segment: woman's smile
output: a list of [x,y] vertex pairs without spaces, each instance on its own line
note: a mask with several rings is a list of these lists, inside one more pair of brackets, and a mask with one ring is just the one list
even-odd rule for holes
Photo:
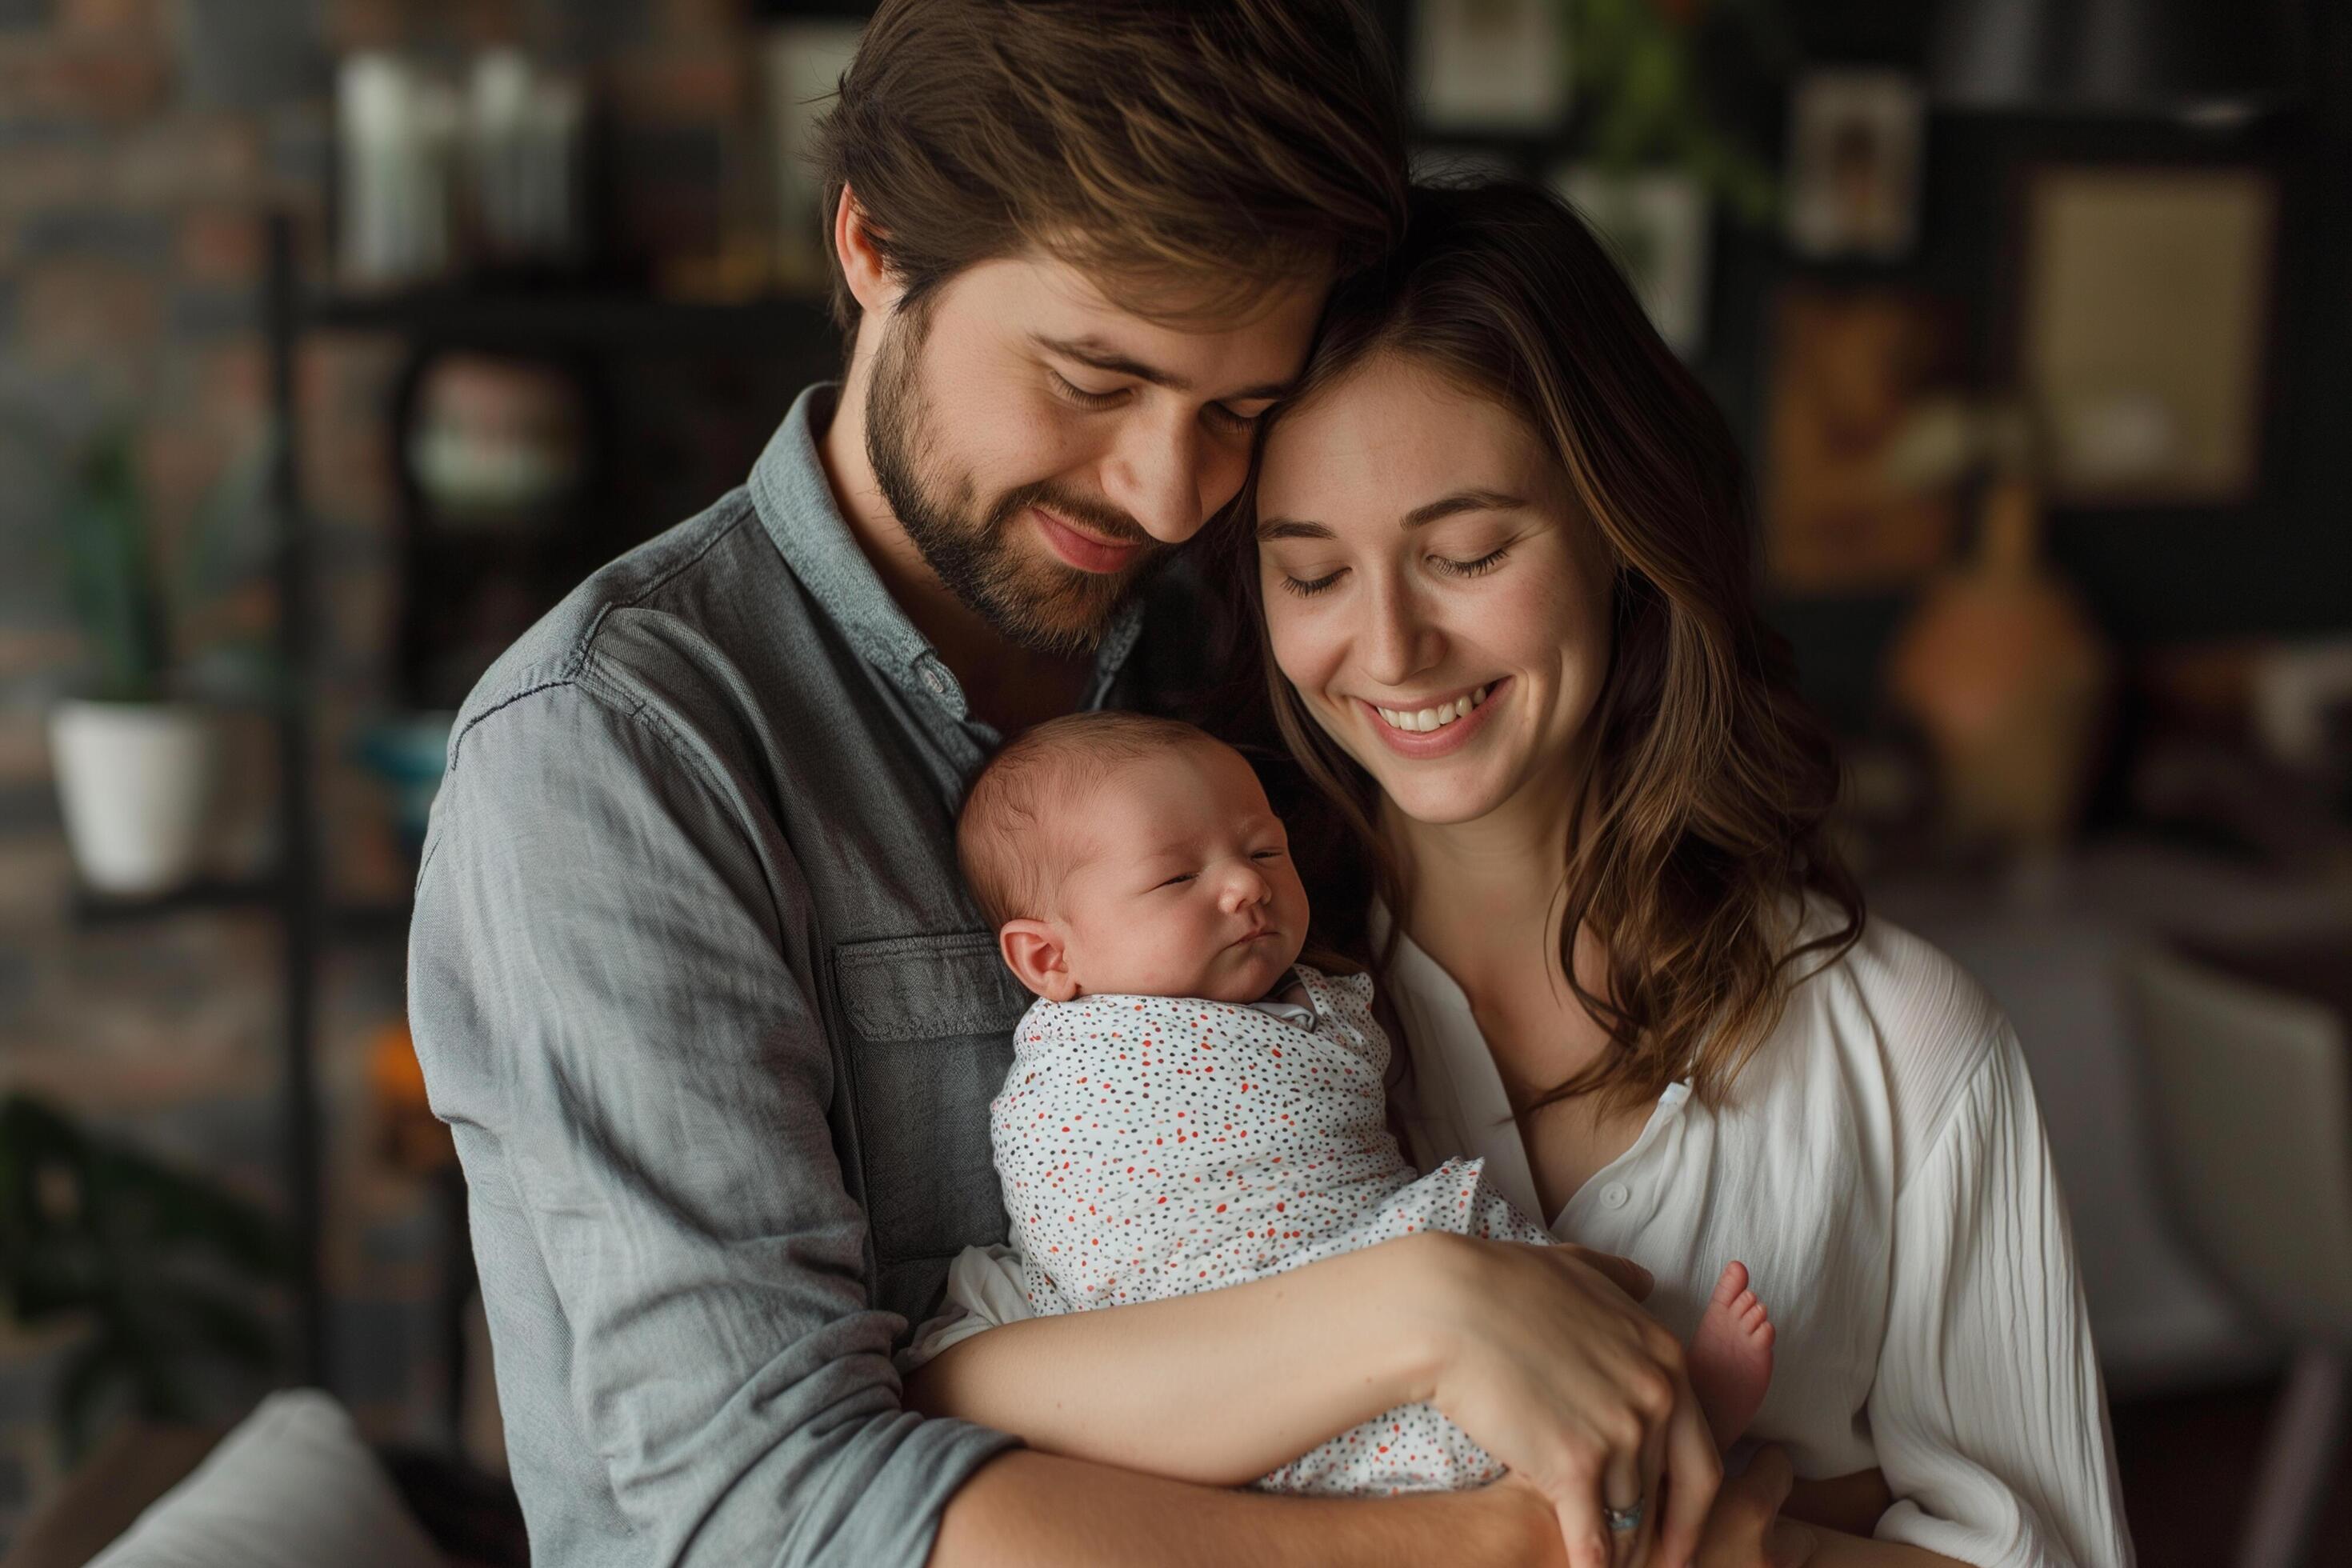
[[1507,677],[1433,703],[1393,706],[1373,703],[1360,698],[1351,700],[1384,744],[1397,755],[1414,761],[1449,755],[1467,745],[1483,728],[1488,716],[1511,685]]

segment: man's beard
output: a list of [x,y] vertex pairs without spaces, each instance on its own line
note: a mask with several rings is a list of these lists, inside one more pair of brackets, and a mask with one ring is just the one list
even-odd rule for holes
[[[1010,490],[981,513],[969,475],[949,486],[933,483],[940,476],[923,472],[940,455],[918,361],[929,327],[926,300],[894,326],[878,351],[866,403],[866,454],[879,489],[928,564],[953,595],[1008,640],[1028,650],[1062,658],[1091,653],[1138,583],[1167,555],[1132,519],[1095,500],[1070,494],[1044,480]],[[1144,546],[1132,564],[1115,574],[1089,574],[1053,560],[1026,560],[1014,543],[1014,528],[1034,503],[1109,541]]]

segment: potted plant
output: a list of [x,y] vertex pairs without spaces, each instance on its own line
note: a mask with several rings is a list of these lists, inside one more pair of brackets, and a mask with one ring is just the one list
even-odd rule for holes
[[205,1392],[223,1377],[265,1381],[277,1366],[280,1346],[258,1303],[287,1277],[286,1242],[276,1222],[255,1205],[218,1185],[93,1135],[41,1100],[16,1094],[0,1101],[0,1309],[27,1328],[60,1321],[86,1325],[89,1331],[58,1370],[52,1413],[68,1456],[82,1453],[105,1412],[125,1408],[150,1418],[188,1420],[201,1414]]
[[84,637],[93,674],[84,692],[57,702],[50,718],[50,742],[68,837],[81,880],[92,891],[121,898],[166,893],[194,878],[204,862],[215,765],[214,730],[205,708],[184,700],[175,686],[173,633],[131,428],[119,424],[92,439],[74,464],[57,502],[68,596]]

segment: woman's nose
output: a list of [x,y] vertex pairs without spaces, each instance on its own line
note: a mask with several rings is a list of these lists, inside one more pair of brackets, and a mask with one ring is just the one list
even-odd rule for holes
[[1400,688],[1437,661],[1434,630],[1420,614],[1411,594],[1402,584],[1391,584],[1370,595],[1366,603],[1370,623],[1360,629],[1359,646],[1365,674],[1379,684]]

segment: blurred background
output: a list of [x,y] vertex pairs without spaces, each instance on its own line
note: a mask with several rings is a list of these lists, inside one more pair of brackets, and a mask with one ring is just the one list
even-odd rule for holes
[[[736,485],[798,387],[835,368],[814,191],[799,160],[865,7],[732,0],[0,0],[0,1555],[23,1565],[86,1562],[274,1388],[324,1387],[334,1405],[280,1400],[239,1431],[246,1453],[349,1454],[383,1531],[450,1561],[520,1561],[450,1147],[425,1108],[401,1009],[405,897],[452,709],[492,656],[592,567]],[[2322,1],[1382,0],[1430,170],[1506,169],[1555,184],[1609,238],[1661,330],[1730,415],[1754,464],[1760,581],[1850,763],[1845,837],[1879,911],[1945,946],[1990,986],[2025,1042],[2068,1197],[2144,1563],[2352,1562],[2352,1461],[2340,1444],[2352,1319],[2352,14]]]

